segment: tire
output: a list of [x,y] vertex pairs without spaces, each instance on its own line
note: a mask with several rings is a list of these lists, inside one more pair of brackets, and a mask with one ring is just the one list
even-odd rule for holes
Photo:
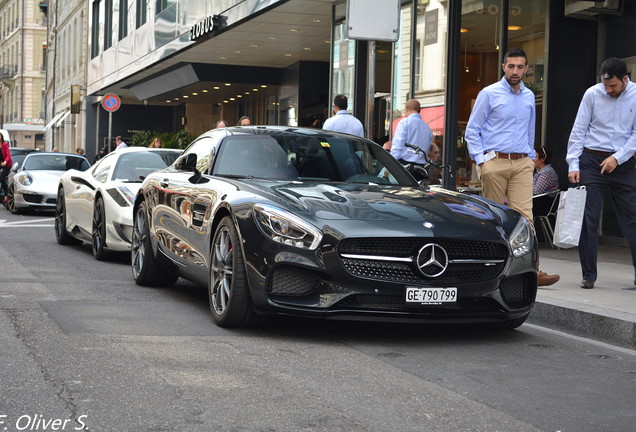
[[105,210],[104,202],[102,197],[98,197],[95,203],[92,226],[92,250],[94,257],[98,260],[103,260],[107,258],[108,254],[106,250],[106,233]]
[[218,326],[225,327],[253,327],[261,325],[263,321],[263,317],[255,312],[250,294],[237,231],[230,217],[226,216],[221,220],[214,234],[210,255],[210,270],[208,286],[209,301],[212,317]]
[[21,210],[16,207],[15,202],[15,186],[13,183],[8,189],[6,197],[7,201],[6,202],[6,206],[9,211],[14,214],[20,214]]
[[131,244],[131,266],[134,279],[137,284],[143,286],[169,286],[174,284],[178,278],[178,275],[172,266],[162,266],[157,260],[153,252],[150,236],[150,229],[147,216],[147,203],[143,200],[138,207],[134,215],[133,232]]
[[55,232],[57,243],[63,245],[79,244],[82,242],[71,236],[66,229],[66,213],[64,193],[62,187],[60,187],[57,194],[55,216]]

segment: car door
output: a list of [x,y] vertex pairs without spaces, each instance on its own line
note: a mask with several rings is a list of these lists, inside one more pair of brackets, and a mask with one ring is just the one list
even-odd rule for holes
[[74,225],[78,227],[85,236],[92,234],[92,221],[94,206],[94,200],[97,188],[100,183],[105,183],[108,179],[109,174],[113,165],[116,160],[116,154],[110,154],[100,160],[92,169],[82,172],[77,172],[70,176],[70,190],[66,190],[66,201],[67,219],[70,219],[66,226],[73,228],[69,221],[72,220]]
[[[209,169],[215,141],[212,136],[203,136],[198,139],[187,148],[170,170],[157,173],[160,191],[156,194],[157,198],[153,218],[155,230],[163,252],[173,260],[183,265],[183,272],[190,273],[190,277],[201,281],[207,277],[206,260],[207,250],[201,235],[202,229],[210,208],[211,194],[204,185],[209,182]],[[198,174],[192,169],[196,167]]]

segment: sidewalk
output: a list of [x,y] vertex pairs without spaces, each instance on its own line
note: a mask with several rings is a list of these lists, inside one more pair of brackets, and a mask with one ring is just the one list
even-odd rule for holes
[[541,269],[551,274],[556,273],[562,277],[555,285],[547,287],[539,287],[536,303],[527,322],[551,327],[569,333],[624,347],[636,349],[636,287],[634,283],[634,270],[629,249],[627,247],[599,245],[598,266],[599,274],[594,289],[586,290],[580,288],[581,274],[577,248],[567,249],[552,249],[547,246],[542,246],[540,252]]

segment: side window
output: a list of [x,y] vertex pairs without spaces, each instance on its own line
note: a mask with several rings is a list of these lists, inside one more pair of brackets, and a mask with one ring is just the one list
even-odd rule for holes
[[197,159],[196,166],[198,171],[205,174],[208,174],[214,156],[214,152],[216,145],[220,140],[227,135],[224,131],[223,133],[219,133],[208,136],[202,137],[192,143],[184,152],[182,156],[185,156],[189,154],[196,154]]
[[107,181],[108,174],[114,160],[114,157],[106,157],[100,161],[94,168],[92,174],[97,181],[104,183]]

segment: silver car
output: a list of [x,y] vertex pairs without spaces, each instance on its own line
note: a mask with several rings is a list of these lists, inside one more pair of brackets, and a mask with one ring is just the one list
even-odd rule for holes
[[54,210],[56,205],[57,189],[60,177],[69,169],[86,170],[90,167],[90,163],[84,156],[73,154],[53,152],[34,152],[27,155],[23,162],[8,178],[7,208],[13,213],[18,213],[23,210],[29,209]]

